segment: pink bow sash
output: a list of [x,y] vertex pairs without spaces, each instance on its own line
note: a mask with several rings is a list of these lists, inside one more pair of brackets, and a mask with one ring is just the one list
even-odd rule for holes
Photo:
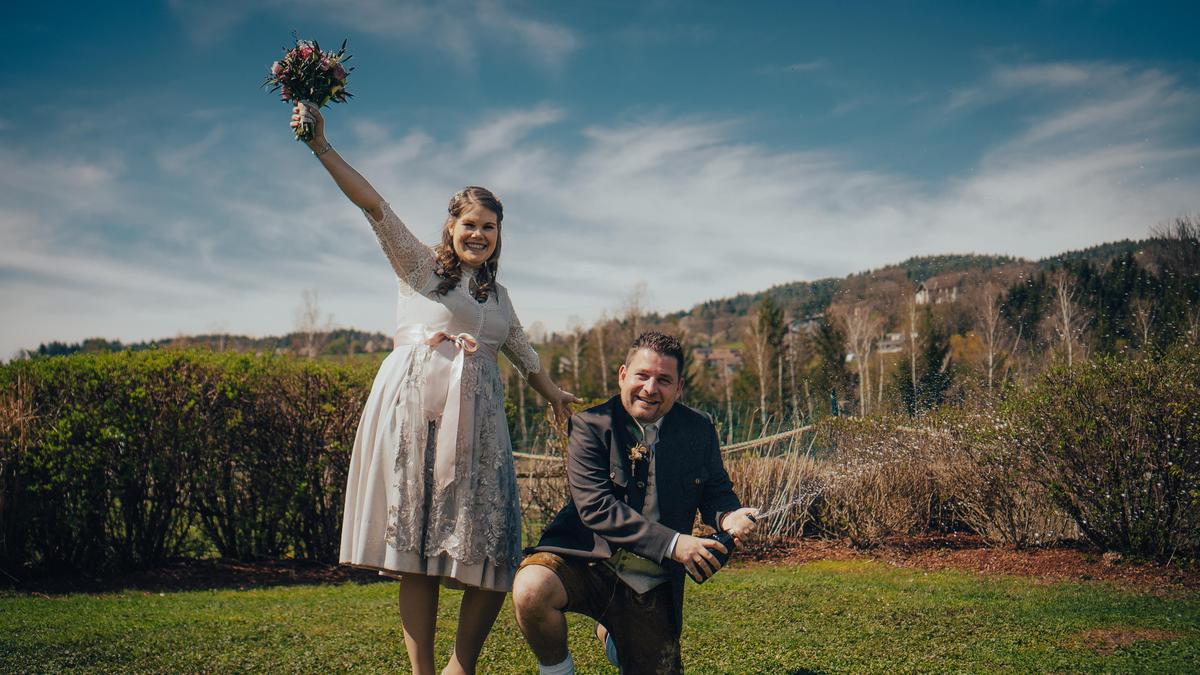
[[424,372],[425,377],[422,392],[422,406],[426,421],[438,421],[434,470],[435,483],[441,489],[453,482],[459,437],[473,438],[475,413],[475,392],[468,392],[464,401],[462,379],[467,355],[476,353],[482,345],[468,333],[451,334],[440,330],[431,334],[422,326],[414,326],[398,332],[395,337],[395,346],[424,344],[431,348]]

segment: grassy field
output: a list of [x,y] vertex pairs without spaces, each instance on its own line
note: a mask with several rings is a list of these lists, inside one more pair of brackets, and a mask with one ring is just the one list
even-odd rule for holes
[[[1163,597],[1120,590],[1101,583],[1046,583],[1024,578],[979,576],[960,572],[925,572],[866,561],[827,561],[795,566],[749,566],[730,568],[702,587],[689,584],[683,663],[692,673],[740,673],[960,671],[1196,672],[1200,661],[1200,597]],[[0,671],[97,671],[404,672],[407,668],[396,611],[396,584],[383,583],[164,593],[129,592],[113,594],[42,597],[7,594],[0,597]],[[530,673],[536,670],[507,605],[483,652],[482,673]],[[604,660],[587,619],[572,621],[571,645],[581,672],[615,672]],[[444,591],[439,622],[441,664],[448,652],[460,594]]]

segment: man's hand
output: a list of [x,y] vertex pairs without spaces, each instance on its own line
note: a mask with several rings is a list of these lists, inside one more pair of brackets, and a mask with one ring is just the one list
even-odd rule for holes
[[721,523],[721,530],[733,536],[737,547],[743,546],[743,540],[750,538],[754,533],[757,523],[754,518],[759,512],[758,508],[745,507],[723,515]]
[[721,568],[721,564],[709,549],[721,551],[726,554],[730,553],[721,543],[711,539],[700,538],[681,533],[676,542],[671,558],[686,567],[690,574],[699,579],[705,580]]

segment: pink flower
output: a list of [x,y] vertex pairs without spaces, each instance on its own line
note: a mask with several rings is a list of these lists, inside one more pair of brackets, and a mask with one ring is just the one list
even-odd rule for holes
[[280,61],[275,61],[271,67],[271,74],[277,77],[284,71],[284,67]]
[[347,73],[342,65],[339,62],[334,68],[331,74],[336,79],[340,81],[344,81]]
[[313,54],[314,50],[311,46],[306,45],[299,48],[299,53],[300,57],[306,59]]
[[320,66],[321,71],[328,71],[333,66],[333,62],[327,57],[321,59]]

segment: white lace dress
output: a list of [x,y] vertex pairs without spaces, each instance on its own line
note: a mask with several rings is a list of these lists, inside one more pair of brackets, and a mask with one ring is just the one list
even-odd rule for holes
[[[348,476],[340,555],[341,563],[379,570],[383,574],[417,573],[442,577],[444,585],[510,591],[521,551],[520,509],[497,356],[501,350],[525,377],[540,370],[540,363],[517,319],[506,290],[498,284],[485,303],[478,303],[467,290],[467,273],[455,289],[439,297],[434,254],[383,204],[384,218],[377,222],[367,217],[399,279],[396,346],[383,362],[373,384],[357,432]],[[439,332],[470,337],[428,344]]]

